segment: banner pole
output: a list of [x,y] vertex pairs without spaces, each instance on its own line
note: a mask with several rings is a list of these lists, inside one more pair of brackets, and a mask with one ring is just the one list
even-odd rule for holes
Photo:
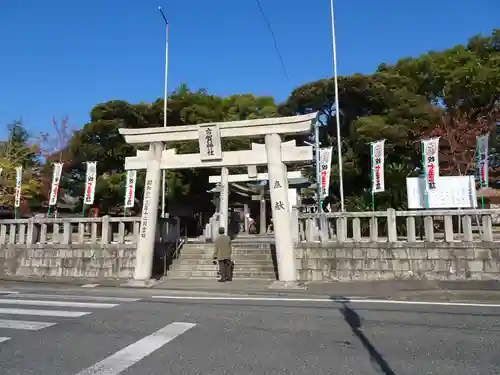
[[430,208],[429,207],[428,197],[427,182],[427,172],[425,164],[425,150],[423,141],[421,139],[421,153],[422,163],[422,167],[424,171],[424,204],[426,209]]
[[371,206],[373,212],[375,207],[374,194],[374,174],[373,147],[373,142],[371,142],[370,145],[370,165],[371,185]]

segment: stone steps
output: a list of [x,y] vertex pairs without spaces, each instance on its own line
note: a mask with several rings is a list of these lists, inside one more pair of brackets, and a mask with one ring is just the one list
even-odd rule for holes
[[[249,241],[247,245],[241,243],[233,244],[233,258],[235,265],[233,276],[234,279],[251,279],[276,280],[276,276],[271,252],[269,243],[253,243]],[[180,251],[179,257],[173,264],[171,268],[167,273],[167,278],[185,279],[188,278],[213,279],[217,277],[218,266],[213,264],[213,244],[191,243],[186,243]]]
[[[237,258],[233,258],[234,264],[240,267],[257,266],[255,267],[272,265],[273,263],[271,258],[267,259],[259,259]],[[177,264],[180,265],[182,264],[194,266],[195,265],[208,264],[212,265],[213,258],[193,258],[191,259],[181,258]]]
[[[247,256],[240,254],[233,255],[232,258],[235,261],[245,261],[268,262],[272,262],[272,258],[271,254],[259,254]],[[185,254],[181,253],[179,259],[190,261],[195,260],[212,261],[214,257],[210,254]]]
[[[249,263],[248,265],[239,265],[235,262],[234,271],[236,273],[249,271],[248,272],[266,272],[274,273],[274,266],[270,265],[253,265]],[[213,264],[199,264],[197,265],[181,263],[174,269],[180,271],[213,271],[213,270],[217,271],[218,266]]]
[[[214,279],[218,277],[216,268],[212,271],[189,271],[173,270],[168,272],[167,275],[168,278],[176,279],[197,278],[210,279]],[[237,271],[235,270],[233,274],[233,279],[249,279],[272,280],[276,280],[275,272],[267,272]]]
[[[271,251],[267,249],[257,250],[234,249],[233,248],[232,255],[233,257],[242,256],[252,256],[271,255]],[[180,254],[181,257],[188,256],[204,256],[211,257],[213,253],[213,250],[207,251],[201,251],[197,249],[196,250],[192,249],[181,249]]]

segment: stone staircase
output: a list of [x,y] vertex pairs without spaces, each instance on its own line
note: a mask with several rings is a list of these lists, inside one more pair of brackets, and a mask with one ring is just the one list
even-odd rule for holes
[[[274,258],[274,238],[266,236],[240,236],[233,241],[233,260],[235,264],[233,279],[250,279],[273,280],[277,279],[273,258]],[[218,267],[212,263],[213,244],[190,240],[181,249],[179,258],[174,261],[167,273],[167,279],[190,279],[194,278],[203,279],[216,279]]]

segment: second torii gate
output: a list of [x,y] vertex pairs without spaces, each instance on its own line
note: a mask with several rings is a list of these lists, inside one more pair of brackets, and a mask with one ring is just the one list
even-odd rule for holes
[[[232,174],[228,175],[228,183],[234,182],[267,181],[269,180],[269,173],[257,173],[257,169],[256,166],[249,166],[247,174]],[[262,234],[266,232],[266,204],[264,190],[264,186],[260,186],[259,192],[260,192],[259,198],[260,202],[260,233]],[[221,190],[220,195],[220,201],[219,208],[221,212],[227,212],[226,207],[222,207],[221,203],[228,204],[228,196],[227,198],[228,191]],[[287,180],[302,177],[302,171],[289,171],[287,174]],[[220,175],[209,176],[209,183],[220,184],[223,178],[223,173]],[[247,219],[245,217],[245,230],[248,231]],[[226,194],[226,196],[222,195]]]
[[[288,198],[287,163],[307,162],[312,160],[312,146],[296,146],[294,141],[283,143],[279,134],[303,134],[309,132],[316,118],[316,112],[308,115],[263,119],[181,126],[129,129],[119,129],[128,144],[149,144],[149,151],[138,151],[137,156],[126,158],[125,169],[146,169],[146,177],[140,231],[137,244],[136,263],[134,274],[134,280],[148,281],[151,275],[160,186],[161,169],[209,168],[214,167],[225,168],[230,167],[254,165],[267,165],[268,169],[279,276],[284,286],[296,284],[296,275],[295,256],[292,237],[290,233],[291,224]],[[252,150],[234,151],[222,151],[221,138],[258,137],[265,136],[265,144],[252,144]],[[199,140],[200,154],[177,154],[174,149],[164,150],[164,143],[169,142],[190,141]],[[227,185],[227,178],[223,178],[222,184]]]

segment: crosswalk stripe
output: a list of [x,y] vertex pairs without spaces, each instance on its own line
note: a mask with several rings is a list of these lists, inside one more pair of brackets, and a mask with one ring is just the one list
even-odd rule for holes
[[4,314],[27,315],[43,316],[60,317],[79,317],[90,314],[90,312],[72,311],[50,310],[25,309],[8,308],[0,308],[0,314]]
[[6,341],[10,339],[9,337],[0,337],[0,343]]
[[148,336],[147,336],[117,352],[92,366],[78,373],[77,375],[118,375],[144,358],[184,333],[195,326],[197,324],[181,322],[174,322]]
[[0,328],[13,329],[26,330],[35,331],[55,325],[56,323],[43,322],[33,321],[9,320],[0,319]]
[[100,284],[84,284],[86,285],[82,285],[81,287],[86,288],[93,288],[98,286]]
[[117,304],[103,303],[79,302],[55,301],[34,300],[14,299],[0,299],[0,304],[30,305],[41,306],[73,307],[98,308],[111,308],[117,306]]
[[99,296],[75,295],[71,295],[59,294],[55,295],[51,294],[41,294],[24,293],[20,294],[5,296],[11,299],[16,298],[14,299],[25,298],[35,298],[42,299],[46,298],[68,300],[85,300],[104,301],[127,302],[135,302],[141,300],[140,298],[113,297]]

